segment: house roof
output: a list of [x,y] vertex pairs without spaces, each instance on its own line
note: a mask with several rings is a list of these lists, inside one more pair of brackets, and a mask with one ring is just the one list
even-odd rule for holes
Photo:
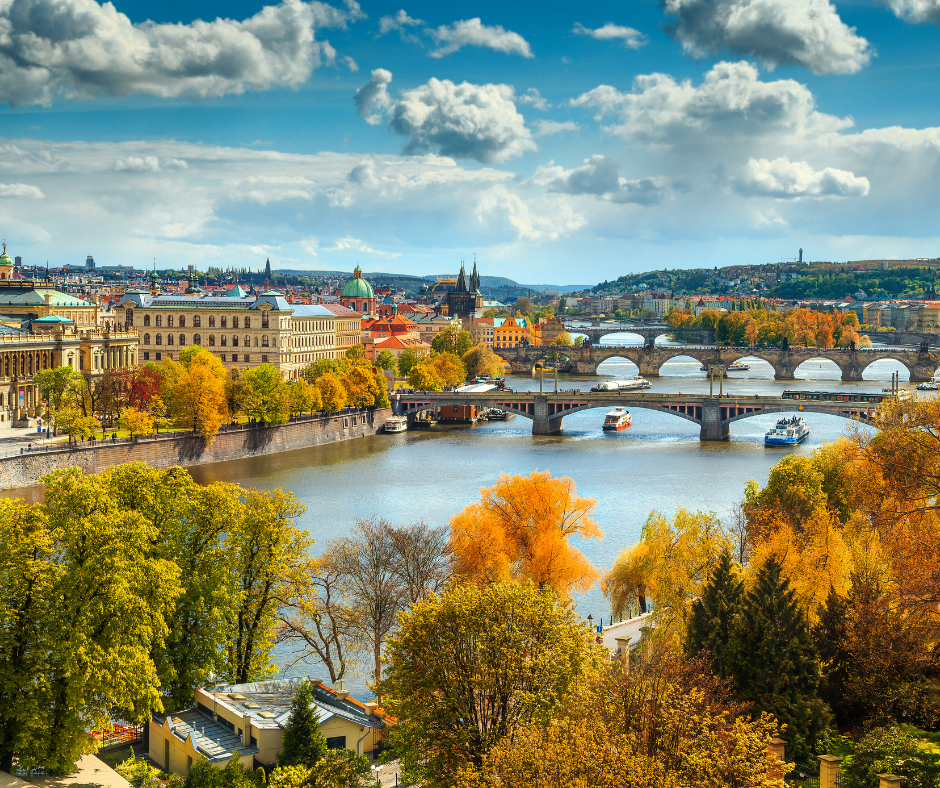
[[88,307],[93,306],[90,302],[50,288],[32,288],[28,289],[18,288],[17,289],[0,287],[0,304],[15,305],[43,305],[47,294],[51,296],[51,305],[58,307]]
[[168,718],[173,735],[182,741],[192,740],[196,750],[203,753],[209,761],[220,760],[227,760],[234,751],[242,755],[261,752],[257,746],[244,745],[240,736],[196,709],[189,709],[168,715],[155,715],[154,719],[162,726]]

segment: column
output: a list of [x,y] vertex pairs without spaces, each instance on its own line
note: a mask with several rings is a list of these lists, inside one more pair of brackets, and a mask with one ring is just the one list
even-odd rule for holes
[[730,434],[729,425],[722,421],[720,409],[722,400],[718,399],[709,399],[704,401],[702,411],[702,418],[700,430],[700,441],[723,441],[728,440]]
[[840,780],[840,769],[841,759],[835,756],[829,755],[819,755],[818,759],[820,763],[820,773],[819,788],[839,788]]
[[772,779],[781,779],[784,777],[782,765],[785,763],[785,747],[787,743],[785,740],[774,738],[769,741],[767,745],[767,751],[768,759],[771,763],[768,769],[768,776]]
[[892,774],[878,774],[879,782],[879,788],[900,788],[902,778]]

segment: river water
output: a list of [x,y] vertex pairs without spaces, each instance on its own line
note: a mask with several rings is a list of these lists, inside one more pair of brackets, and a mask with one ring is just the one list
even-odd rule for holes
[[[651,510],[671,515],[678,507],[715,512],[724,518],[742,497],[745,481],[755,479],[763,485],[772,466],[789,452],[809,454],[822,443],[844,435],[848,422],[838,417],[811,413],[803,415],[813,433],[800,447],[764,448],[763,435],[773,424],[775,416],[749,418],[733,423],[729,442],[700,443],[697,425],[667,414],[643,410],[634,411],[632,427],[617,434],[602,433],[603,409],[565,416],[563,435],[532,436],[530,420],[521,417],[473,426],[450,426],[395,435],[381,435],[274,455],[190,468],[193,477],[199,482],[228,481],[263,489],[282,488],[292,491],[307,508],[299,522],[317,541],[316,551],[348,532],[355,519],[378,515],[401,525],[419,520],[444,527],[455,512],[477,499],[481,487],[492,485],[501,474],[529,474],[538,469],[574,479],[579,494],[597,500],[594,516],[604,533],[602,541],[582,540],[575,544],[601,571],[610,567],[620,550],[635,543]],[[841,383],[837,366],[824,360],[805,362],[797,371],[798,381],[775,382],[770,365],[751,359],[749,372],[731,373],[724,383],[724,392],[764,395],[788,388],[881,390],[898,370],[905,381],[908,372],[899,362],[878,361],[867,369],[864,382]],[[652,391],[707,393],[709,384],[697,361],[684,357],[665,364],[659,379],[652,378]],[[559,388],[587,390],[600,379],[630,377],[638,371],[628,360],[611,359],[600,366],[599,377],[559,376]],[[609,606],[597,587],[576,600],[582,615],[610,616]],[[539,379],[510,375],[506,384],[517,390],[539,390]],[[605,338],[605,344],[635,345],[643,342],[637,335],[621,334]],[[352,691],[363,695],[364,683],[362,679],[350,681]],[[546,378],[544,388],[549,391],[555,383]]]

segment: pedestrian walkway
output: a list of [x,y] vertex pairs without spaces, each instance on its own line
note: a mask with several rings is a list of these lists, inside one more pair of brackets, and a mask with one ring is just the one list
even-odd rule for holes
[[76,771],[71,774],[64,776],[38,775],[26,777],[16,785],[0,786],[0,788],[25,788],[30,785],[39,788],[131,788],[131,784],[103,761],[93,754],[86,754],[81,756],[76,765]]

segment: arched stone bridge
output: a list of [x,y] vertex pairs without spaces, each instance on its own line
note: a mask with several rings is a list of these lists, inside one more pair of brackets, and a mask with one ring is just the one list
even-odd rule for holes
[[509,363],[513,373],[530,375],[536,363],[553,353],[568,358],[578,374],[597,374],[597,366],[607,359],[618,357],[633,361],[643,377],[658,377],[663,364],[679,356],[695,358],[708,368],[724,368],[746,357],[762,359],[771,365],[776,380],[793,380],[796,369],[803,363],[812,359],[825,359],[834,362],[840,368],[842,381],[861,381],[866,368],[875,361],[887,359],[896,360],[907,368],[912,382],[930,381],[940,364],[940,352],[923,349],[918,350],[898,348],[853,350],[843,349],[696,346],[678,347],[656,346],[645,345],[641,347],[601,346],[558,348],[529,346],[512,349],[496,349],[494,352]]
[[615,333],[630,333],[642,336],[645,346],[650,347],[654,346],[657,338],[670,334],[689,341],[695,341],[709,346],[715,342],[714,330],[705,328],[689,329],[674,329],[667,325],[636,325],[628,323],[618,323],[600,322],[587,326],[579,326],[565,322],[567,332],[585,335],[593,345],[600,344],[603,338]]
[[421,412],[447,406],[471,406],[500,409],[531,419],[533,434],[554,434],[562,431],[564,416],[588,409],[621,407],[661,411],[700,425],[700,441],[721,441],[729,438],[729,425],[735,421],[760,415],[787,412],[818,412],[869,423],[877,405],[857,402],[810,402],[773,397],[751,396],[744,397],[645,393],[600,393],[568,392],[545,394],[530,392],[491,392],[483,394],[467,394],[422,392],[413,394],[399,394],[391,397],[394,413],[411,418]]

